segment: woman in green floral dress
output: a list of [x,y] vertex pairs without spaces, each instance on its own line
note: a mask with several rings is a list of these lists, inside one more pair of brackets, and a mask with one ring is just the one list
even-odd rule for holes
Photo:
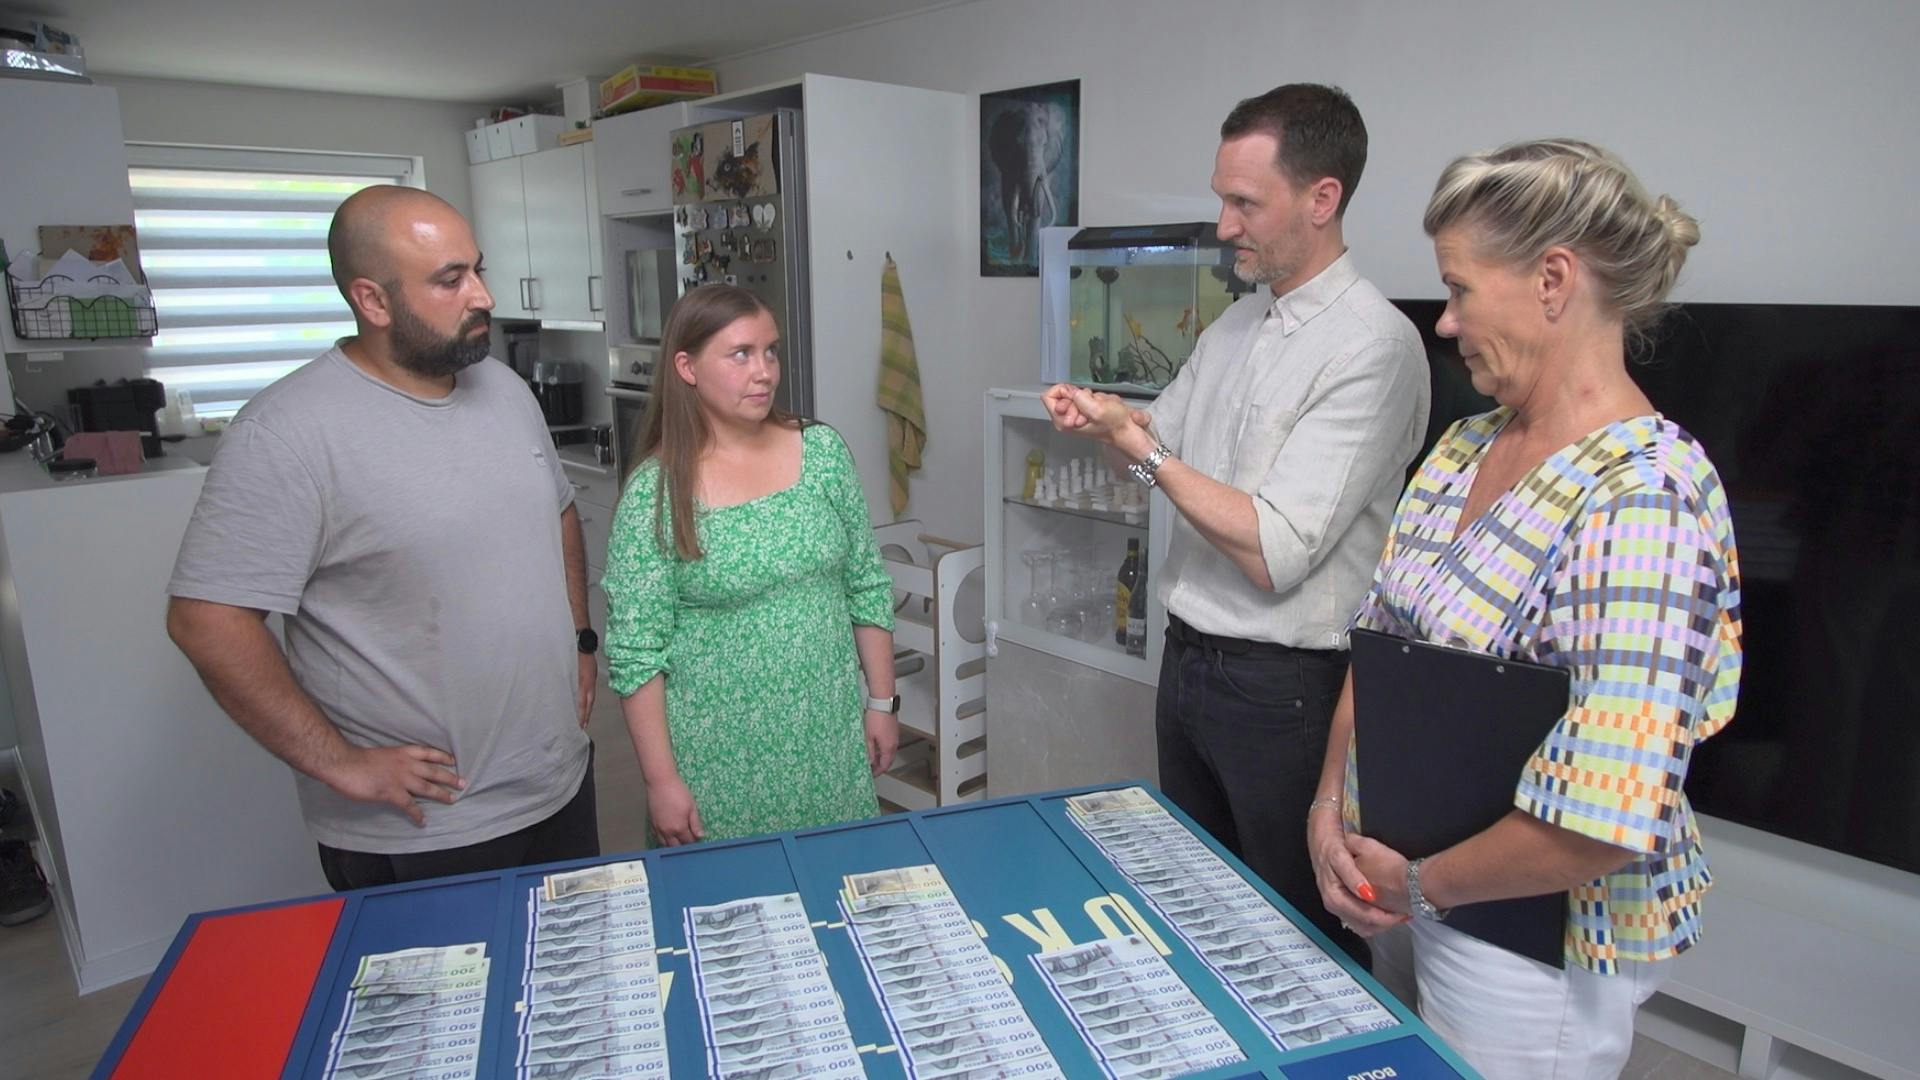
[[780,374],[774,317],[752,293],[716,284],[695,289],[675,305],[668,319],[659,374],[615,520],[603,585],[609,601],[607,648],[611,678],[642,765],[654,832],[667,845],[795,829],[871,816],[877,811],[872,777],[889,767],[898,740],[894,692],[891,580],[881,561],[852,459],[838,432],[772,408]]

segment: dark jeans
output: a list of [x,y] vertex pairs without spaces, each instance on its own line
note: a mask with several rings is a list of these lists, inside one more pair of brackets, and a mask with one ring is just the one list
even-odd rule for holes
[[600,854],[592,754],[578,792],[558,811],[541,821],[511,833],[472,845],[444,850],[392,855],[349,851],[318,844],[321,867],[331,887],[340,891],[596,856]]
[[1324,761],[1332,715],[1347,670],[1347,652],[1306,650],[1198,635],[1178,622],[1167,633],[1156,705],[1156,728],[1160,787],[1168,797],[1346,951],[1364,963],[1368,956],[1363,939],[1344,929],[1322,904],[1306,847],[1306,816]]

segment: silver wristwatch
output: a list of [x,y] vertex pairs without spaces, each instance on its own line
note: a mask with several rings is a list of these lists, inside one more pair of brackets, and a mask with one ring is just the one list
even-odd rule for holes
[[1446,918],[1450,909],[1439,909],[1425,898],[1420,886],[1419,869],[1425,858],[1418,858],[1408,862],[1406,872],[1406,885],[1410,909],[1417,917],[1430,921],[1439,922]]
[[1139,482],[1149,488],[1156,486],[1157,482],[1156,474],[1158,469],[1172,454],[1171,450],[1162,443],[1153,449],[1142,462],[1127,465],[1128,472]]
[[866,697],[865,706],[867,710],[897,715],[900,710],[901,697],[896,694],[890,697]]

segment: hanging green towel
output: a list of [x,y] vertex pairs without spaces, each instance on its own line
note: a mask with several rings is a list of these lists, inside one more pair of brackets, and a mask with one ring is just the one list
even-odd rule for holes
[[920,378],[910,322],[902,292],[897,265],[888,254],[881,281],[881,345],[877,405],[886,413],[890,480],[889,491],[891,508],[896,517],[904,511],[909,497],[908,472],[920,469],[927,436]]

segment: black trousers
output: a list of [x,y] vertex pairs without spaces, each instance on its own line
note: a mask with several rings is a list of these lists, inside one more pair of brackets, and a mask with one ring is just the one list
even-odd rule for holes
[[1156,735],[1161,790],[1176,804],[1350,954],[1364,963],[1368,957],[1363,939],[1342,927],[1321,902],[1306,845],[1306,816],[1324,762],[1332,714],[1347,672],[1347,652],[1306,650],[1199,634],[1176,619],[1168,628],[1156,704]]
[[578,791],[562,808],[546,819],[511,833],[471,845],[436,851],[392,855],[349,851],[318,844],[321,866],[331,888],[340,891],[597,856],[600,852],[592,753]]

